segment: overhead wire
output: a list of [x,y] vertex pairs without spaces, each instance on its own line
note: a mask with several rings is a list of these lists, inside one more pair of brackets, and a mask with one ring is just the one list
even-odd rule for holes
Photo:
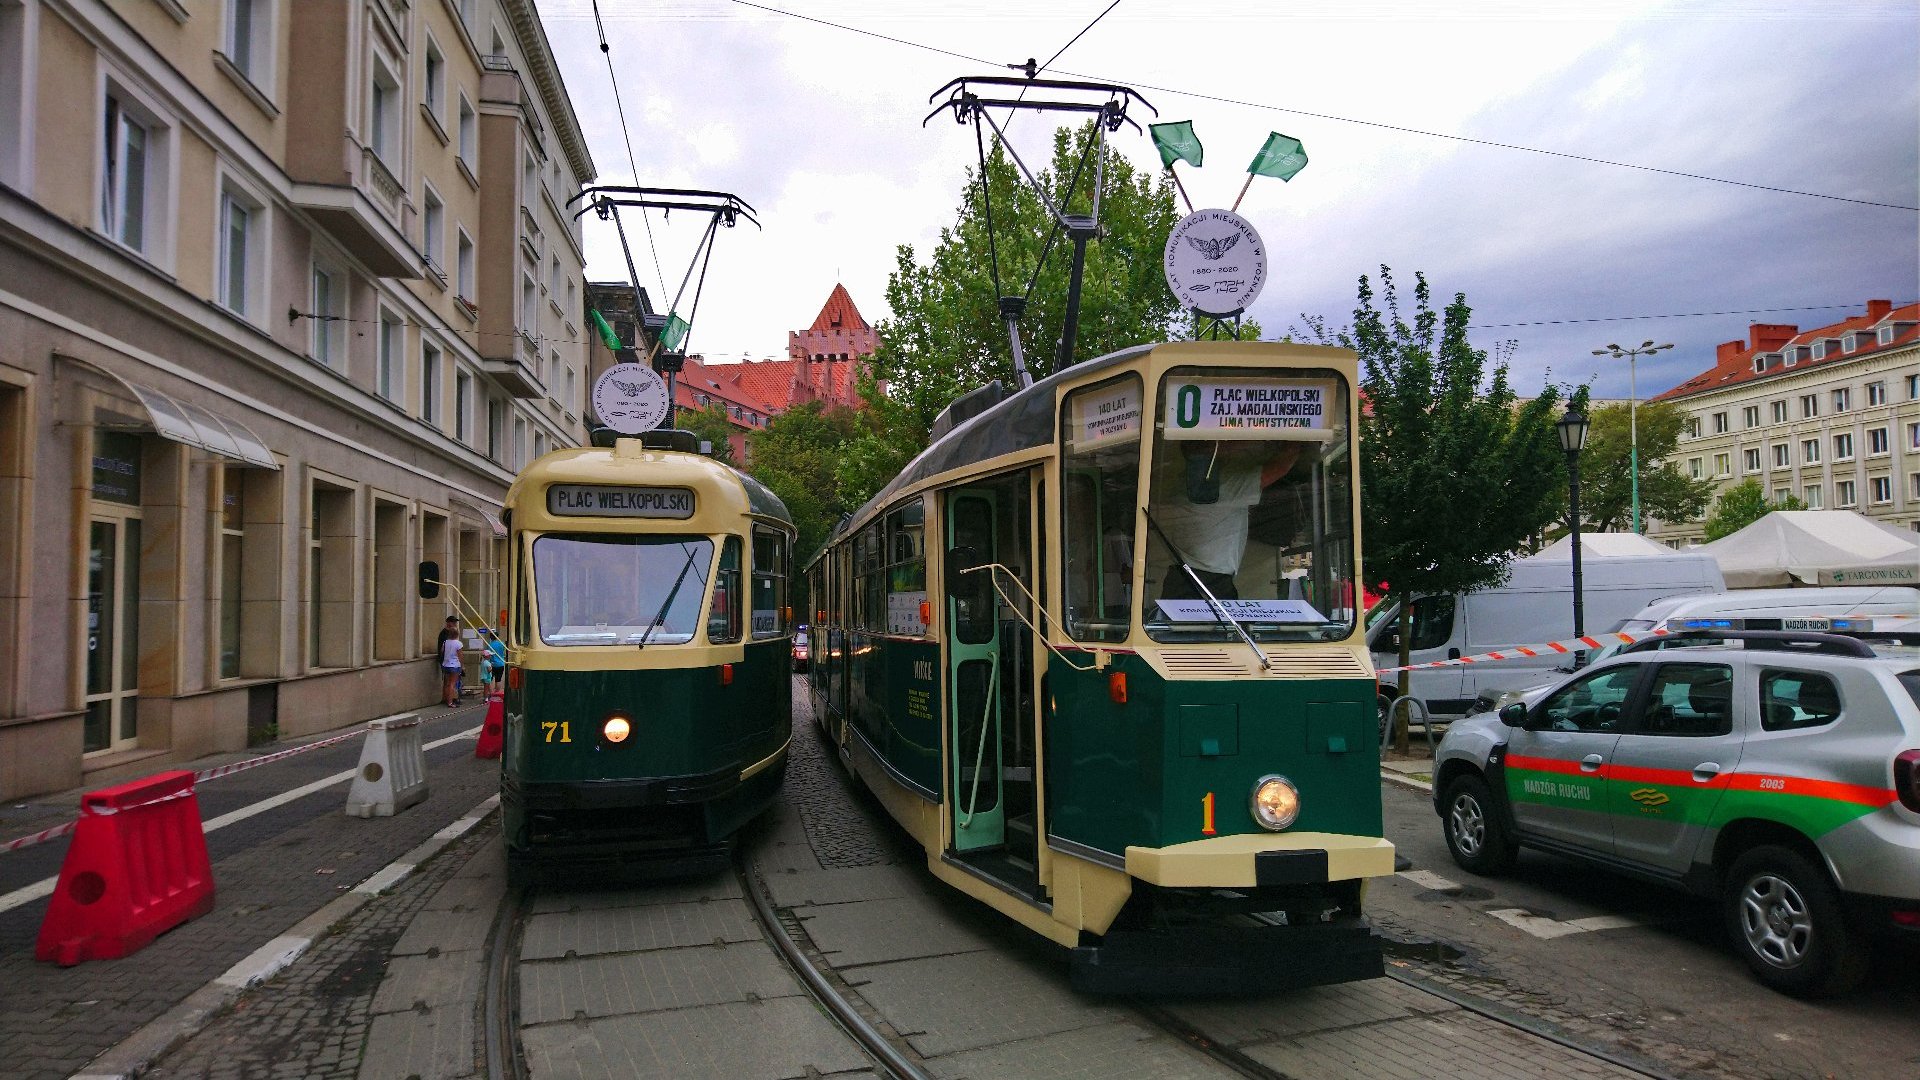
[[[598,0],[591,0],[593,16],[600,50],[606,62],[619,120],[634,184],[641,184],[640,176],[615,72],[611,59],[610,46],[606,37],[599,7]],[[661,292],[664,297],[665,282],[649,217],[642,208],[641,215]],[[640,287],[636,279],[633,283],[636,289]],[[622,237],[623,246],[625,241],[623,232]]]
[[[1754,190],[1920,213],[1920,207],[1739,180],[1469,136],[1460,135],[1257,102],[1139,82],[1129,82],[1133,87],[1182,97],[1452,141],[1656,174],[1730,185]],[[727,0],[733,4],[979,64],[996,67],[994,62],[970,55],[748,0]],[[1097,81],[1115,81],[1101,76],[1061,71],[1064,76]]]

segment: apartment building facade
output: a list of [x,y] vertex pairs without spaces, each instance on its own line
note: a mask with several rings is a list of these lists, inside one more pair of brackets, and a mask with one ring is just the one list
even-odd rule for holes
[[498,609],[505,540],[497,509],[516,468],[547,447],[584,442],[583,253],[566,201],[595,171],[531,0],[0,0],[0,636],[0,798],[110,781],[126,771],[419,706],[434,699],[434,638],[450,604],[416,599],[415,565],[432,559],[482,614]]
[[[1718,345],[1715,367],[1651,399],[1679,403],[1691,414],[1673,458],[1690,477],[1713,481],[1721,491],[1751,478],[1777,503],[1790,494],[1812,509],[1846,509],[1898,528],[1920,531],[1920,303],[1895,307],[1890,300],[1871,300],[1861,315],[1804,332],[1794,325],[1755,324],[1746,339]],[[1648,529],[1650,537],[1677,547],[1704,540],[1704,522],[1655,522]]]

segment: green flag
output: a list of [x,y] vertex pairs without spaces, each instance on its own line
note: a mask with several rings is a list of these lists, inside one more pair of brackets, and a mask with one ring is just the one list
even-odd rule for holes
[[1176,159],[1185,161],[1195,167],[1201,167],[1205,151],[1193,130],[1192,121],[1183,121],[1149,125],[1150,135],[1161,157],[1164,166],[1169,168]]
[[675,313],[670,313],[665,325],[658,334],[661,350],[667,352],[676,352],[685,340],[690,325]]
[[1299,140],[1275,132],[1271,134],[1248,168],[1250,174],[1274,177],[1287,182],[1307,165],[1308,158]]
[[617,353],[623,347],[614,330],[596,309],[589,309],[590,317],[602,341],[609,350]]

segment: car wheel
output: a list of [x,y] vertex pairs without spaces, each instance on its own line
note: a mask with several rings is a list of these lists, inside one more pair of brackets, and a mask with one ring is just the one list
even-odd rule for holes
[[1750,849],[1734,861],[1725,881],[1724,912],[1730,938],[1761,982],[1778,991],[1797,996],[1818,997],[1842,993],[1857,985],[1869,969],[1870,957],[1859,934],[1846,921],[1837,892],[1822,869],[1800,853],[1785,847],[1765,845]]
[[1442,819],[1444,835],[1451,855],[1459,866],[1473,873],[1484,875],[1496,875],[1511,867],[1517,854],[1517,848],[1484,780],[1474,774],[1456,778],[1446,786],[1442,804]]

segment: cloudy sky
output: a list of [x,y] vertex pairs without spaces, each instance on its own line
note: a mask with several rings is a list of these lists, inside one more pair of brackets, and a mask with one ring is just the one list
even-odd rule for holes
[[[1303,140],[1312,164],[1289,183],[1257,179],[1242,206],[1270,250],[1270,278],[1252,313],[1274,334],[1308,313],[1347,323],[1357,277],[1386,263],[1408,284],[1419,269],[1443,296],[1466,292],[1483,348],[1511,339],[1517,384],[1593,379],[1598,396],[1626,396],[1625,363],[1592,357],[1594,347],[1652,339],[1676,343],[1638,373],[1644,397],[1711,365],[1715,344],[1744,336],[1751,321],[1817,326],[1860,312],[1867,298],[1920,299],[1920,212],[1920,194],[1920,7],[1907,0],[1635,2],[1628,0],[1262,0],[1207,8],[1182,0],[1123,0],[1056,61],[1051,73],[1138,86],[1164,120],[1191,119],[1207,151],[1205,168],[1181,173],[1196,206],[1230,206],[1255,149],[1275,129]],[[927,252],[939,228],[952,223],[974,149],[971,131],[943,119],[922,128],[928,96],[949,79],[1056,52],[1112,0],[599,0],[641,184],[733,190],[758,208],[765,232],[746,226],[720,234],[690,347],[716,360],[783,355],[787,331],[807,326],[837,280],[872,321],[885,316],[884,288],[899,243]],[[541,0],[539,7],[604,183],[633,182],[589,0]],[[704,222],[682,214],[653,224],[658,273],[641,230],[630,228],[642,283],[657,298],[677,289]],[[626,279],[611,229],[589,228],[590,278]],[[1051,123],[1030,112],[1012,126],[1015,147],[1039,157]],[[1148,139],[1124,131],[1117,145],[1141,166],[1159,165]]]

